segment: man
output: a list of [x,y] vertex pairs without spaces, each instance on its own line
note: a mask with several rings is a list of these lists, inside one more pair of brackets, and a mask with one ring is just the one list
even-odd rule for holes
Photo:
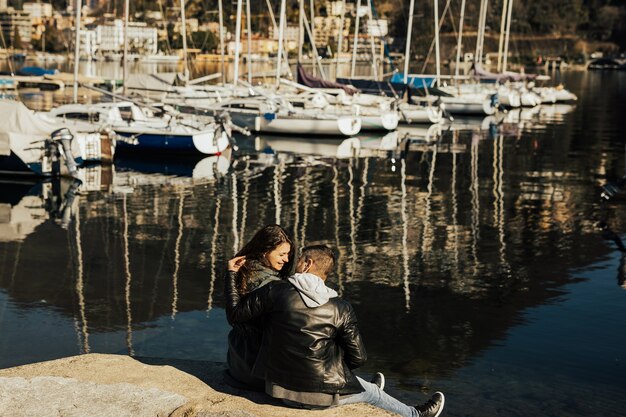
[[350,304],[338,297],[335,291],[325,286],[325,280],[334,267],[335,261],[333,252],[326,246],[318,245],[305,248],[296,266],[296,274],[286,280],[275,281],[241,299],[235,287],[234,273],[244,264],[245,258],[239,257],[229,260],[229,272],[225,290],[227,299],[226,310],[229,324],[242,323],[255,318],[264,317],[263,341],[259,355],[252,372],[256,376],[265,380],[267,393],[292,405],[307,408],[322,408],[353,403],[364,402],[407,417],[436,417],[440,415],[444,405],[444,395],[438,392],[425,404],[415,407],[408,406],[385,393],[379,386],[357,377],[351,370],[364,364],[366,357],[365,348],[359,333],[355,314]]

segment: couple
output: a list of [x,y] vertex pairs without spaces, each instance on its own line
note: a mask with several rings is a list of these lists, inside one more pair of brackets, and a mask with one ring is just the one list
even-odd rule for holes
[[230,377],[240,384],[266,393],[292,407],[317,409],[340,405],[364,402],[407,417],[438,417],[444,407],[444,395],[437,391],[427,403],[415,407],[406,405],[384,392],[384,376],[379,372],[370,383],[355,375],[352,370],[364,364],[366,353],[358,328],[355,314],[350,304],[339,297],[336,292],[325,285],[325,280],[335,267],[335,256],[331,249],[322,245],[304,247],[292,274],[295,261],[295,248],[287,232],[280,225],[269,225],[258,231],[228,264],[225,286],[227,319],[233,328],[229,335],[228,365]]

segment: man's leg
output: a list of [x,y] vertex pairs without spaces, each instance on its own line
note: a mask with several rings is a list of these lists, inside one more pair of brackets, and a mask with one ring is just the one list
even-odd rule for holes
[[400,415],[404,417],[420,417],[416,409],[416,408],[409,406],[394,398],[389,395],[374,384],[357,377],[358,380],[365,390],[364,392],[345,397],[339,400],[339,405],[351,404],[355,403],[364,402]]

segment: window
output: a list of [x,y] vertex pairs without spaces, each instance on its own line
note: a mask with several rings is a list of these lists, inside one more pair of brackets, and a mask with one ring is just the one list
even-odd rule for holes
[[99,122],[100,117],[99,113],[72,112],[71,112],[67,113],[59,114],[58,117],[62,117],[66,119],[75,120],[79,120],[93,122]]

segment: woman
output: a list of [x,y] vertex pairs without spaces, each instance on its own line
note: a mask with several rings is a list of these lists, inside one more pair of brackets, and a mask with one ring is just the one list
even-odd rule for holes
[[[234,277],[238,294],[242,297],[272,281],[286,278],[291,275],[294,263],[295,248],[291,239],[285,230],[280,225],[268,225],[258,231],[250,241],[229,261],[227,279]],[[242,324],[234,325],[228,337],[229,345],[227,360],[231,377],[241,384],[251,389],[264,390],[264,380],[253,377],[252,372],[260,347],[262,339],[262,330],[261,323],[256,320]]]

